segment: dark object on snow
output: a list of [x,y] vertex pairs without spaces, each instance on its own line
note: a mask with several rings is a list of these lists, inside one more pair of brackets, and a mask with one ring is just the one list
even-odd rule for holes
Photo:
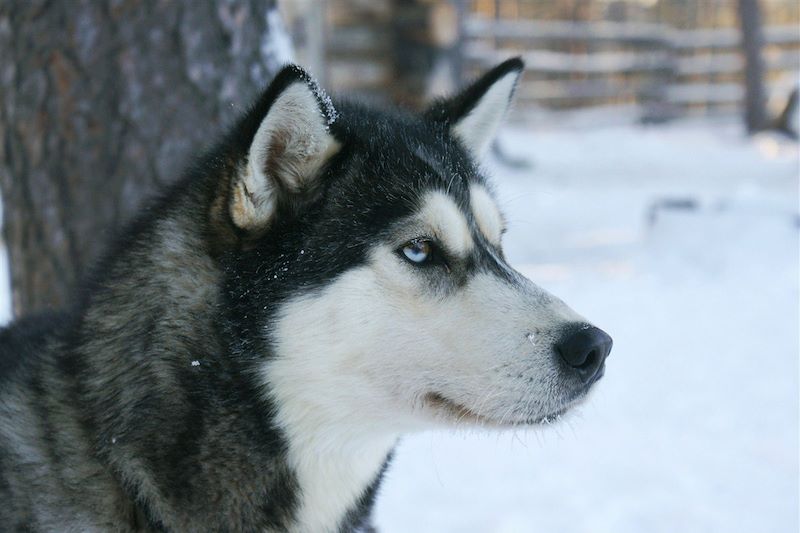
[[795,87],[791,93],[785,107],[782,112],[777,118],[775,122],[775,129],[780,132],[795,140],[800,139],[800,132],[798,132],[798,116],[800,116],[800,110],[798,108],[800,97],[800,87]]
[[696,211],[699,205],[696,199],[690,198],[664,198],[653,202],[648,209],[647,219],[649,228],[655,226],[658,220],[659,213],[663,211]]

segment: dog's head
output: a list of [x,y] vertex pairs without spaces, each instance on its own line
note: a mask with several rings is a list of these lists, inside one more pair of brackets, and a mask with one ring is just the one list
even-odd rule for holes
[[513,269],[504,259],[502,241],[506,225],[479,162],[506,114],[523,64],[516,58],[499,65],[454,98],[437,101],[422,115],[371,109],[344,102],[333,104],[302,69],[287,66],[232,135],[233,143],[239,143],[234,175],[215,207],[235,229],[241,245],[227,255],[227,303],[247,357],[253,358],[270,394],[292,408],[286,419],[325,423],[337,418],[363,421],[364,431],[403,431],[440,423],[466,422],[493,425],[533,424],[559,414],[582,399],[601,375],[612,340],[556,298]]

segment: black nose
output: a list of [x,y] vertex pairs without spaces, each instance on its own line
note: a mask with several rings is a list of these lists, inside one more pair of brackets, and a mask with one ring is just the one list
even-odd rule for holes
[[584,383],[590,383],[599,373],[607,356],[609,355],[613,342],[610,336],[598,328],[591,326],[572,332],[564,337],[556,346],[561,356],[568,365],[576,370]]

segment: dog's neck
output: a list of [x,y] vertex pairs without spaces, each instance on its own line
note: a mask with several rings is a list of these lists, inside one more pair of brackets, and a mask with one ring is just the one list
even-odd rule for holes
[[337,393],[324,383],[315,369],[299,364],[291,358],[277,355],[275,360],[263,364],[261,375],[264,388],[275,401],[275,421],[281,428],[288,443],[287,460],[297,477],[300,497],[298,502],[294,532],[355,530],[368,516],[372,506],[374,495],[399,434],[389,424],[371,423],[368,414],[356,406],[350,406],[346,394]]
[[320,435],[318,439],[310,439],[303,442],[290,442],[289,458],[298,481],[300,496],[292,531],[299,533],[311,531],[343,531],[360,530],[361,526],[367,525],[375,494],[389,460],[392,449],[396,441],[376,441],[357,446],[350,444],[335,451],[329,448],[320,450],[319,445],[330,446],[319,441],[326,436]]

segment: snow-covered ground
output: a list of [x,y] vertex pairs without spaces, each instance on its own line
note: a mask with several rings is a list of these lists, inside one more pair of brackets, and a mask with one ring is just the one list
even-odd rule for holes
[[517,267],[613,335],[615,342],[605,376],[587,404],[571,417],[545,429],[502,433],[439,433],[410,436],[401,444],[378,501],[375,518],[382,533],[516,532],[656,533],[660,532],[795,533],[798,528],[798,146],[769,136],[747,141],[733,125],[682,124],[649,129],[621,127],[580,131],[505,132],[506,150],[531,157],[534,168],[514,171],[490,165],[510,222],[505,249]]

